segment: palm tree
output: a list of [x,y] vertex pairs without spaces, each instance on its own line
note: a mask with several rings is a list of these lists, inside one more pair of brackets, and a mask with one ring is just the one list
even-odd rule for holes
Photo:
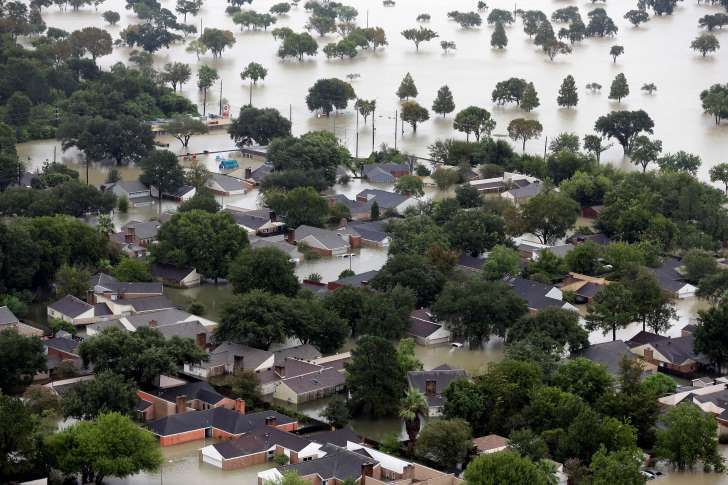
[[420,414],[426,414],[428,410],[428,406],[424,395],[419,390],[413,389],[409,389],[400,404],[399,416],[404,419],[406,431],[409,438],[408,447],[409,456],[413,456],[417,436],[419,432],[421,423]]

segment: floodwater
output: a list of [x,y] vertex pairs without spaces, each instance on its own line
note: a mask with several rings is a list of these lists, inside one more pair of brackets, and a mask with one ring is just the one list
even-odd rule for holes
[[[352,60],[327,60],[322,53],[303,62],[279,60],[275,55],[278,44],[267,31],[241,31],[224,12],[225,0],[207,0],[198,16],[187,18],[191,24],[229,29],[235,33],[237,43],[218,60],[207,54],[198,59],[182,43],[154,54],[157,67],[173,61],[190,62],[194,71],[205,63],[221,72],[223,98],[231,105],[233,114],[248,101],[248,84],[238,77],[245,65],[255,60],[268,68],[268,77],[253,90],[253,105],[271,106],[292,117],[295,134],[317,129],[332,130],[354,153],[356,149],[355,115],[351,108],[330,119],[318,118],[307,110],[304,99],[309,87],[320,77],[346,78],[347,73],[361,75],[352,83],[359,97],[378,100],[375,145],[395,142],[394,110],[398,108],[395,92],[404,74],[410,71],[420,92],[417,101],[429,108],[439,87],[447,83],[452,89],[458,110],[473,104],[489,109],[498,123],[495,133],[504,134],[509,120],[525,115],[515,108],[494,106],[489,97],[496,82],[515,76],[535,82],[542,106],[525,116],[539,119],[544,127],[544,135],[550,138],[565,130],[583,134],[591,132],[595,118],[613,109],[645,109],[656,121],[655,136],[663,140],[666,152],[682,149],[700,154],[704,161],[700,174],[705,178],[709,167],[724,160],[728,145],[728,123],[716,128],[711,117],[702,113],[698,93],[714,83],[725,82],[728,60],[725,50],[703,58],[688,47],[698,33],[697,19],[720,8],[680,1],[673,16],[657,17],[635,29],[622,16],[635,5],[631,0],[615,0],[604,7],[620,29],[616,38],[588,39],[574,47],[574,53],[551,61],[528,39],[519,21],[506,29],[510,43],[504,51],[490,49],[491,26],[465,30],[445,17],[449,10],[473,10],[473,0],[398,0],[395,7],[384,7],[381,2],[347,0],[359,10],[358,24],[384,27],[390,44],[376,52],[364,52]],[[89,7],[78,12],[60,12],[54,6],[42,12],[47,25],[71,31],[86,26],[106,27],[115,39],[127,24],[139,22],[121,0],[107,0],[97,11]],[[455,136],[450,118],[434,117],[420,126],[416,134],[407,127],[403,136],[398,134],[398,147],[425,157],[427,145],[439,138]],[[433,19],[427,26],[439,33],[440,38],[420,46],[419,52],[398,33],[417,24],[414,17],[426,11]],[[580,91],[580,105],[575,109],[559,109],[555,100],[562,79],[570,73],[575,77]],[[516,6],[521,9],[541,9],[548,14],[560,7],[577,5],[584,18],[593,5],[587,1],[521,0]],[[631,94],[620,104],[606,99],[611,80],[622,71],[630,82]],[[233,146],[222,131],[211,136],[193,138],[191,149],[227,149]],[[308,15],[300,6],[278,20],[276,26],[302,30]],[[368,127],[360,123],[359,154],[369,153],[372,145],[371,120]],[[98,59],[103,67],[128,59],[130,48],[117,48],[113,54]],[[39,147],[21,147],[21,152],[44,158],[52,156],[52,144],[38,143]],[[101,17],[102,10],[116,10],[123,16],[118,26],[108,27]],[[183,93],[195,102],[202,103],[194,78],[183,87]],[[208,94],[208,112],[218,111],[220,82]],[[614,63],[608,53],[612,44],[624,45],[626,53]],[[603,155],[605,160],[622,163],[622,151],[617,146]],[[447,39],[457,43],[457,50],[444,55],[438,41]],[[605,86],[601,94],[588,94],[583,86],[592,81]],[[265,11],[278,0],[255,0],[252,9]],[[641,93],[640,86],[653,81],[659,90],[652,96]],[[505,0],[492,0],[489,6],[513,10],[515,4]],[[528,142],[528,151],[542,152],[544,139]],[[321,47],[340,38],[336,34],[317,39]],[[162,0],[163,6],[174,10],[174,0]],[[714,33],[725,42],[726,34],[718,30]]]

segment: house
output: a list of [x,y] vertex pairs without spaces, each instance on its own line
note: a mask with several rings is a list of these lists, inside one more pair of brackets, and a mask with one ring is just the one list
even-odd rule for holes
[[149,247],[158,240],[158,235],[161,224],[159,221],[149,221],[145,222],[139,221],[131,221],[122,226],[119,232],[115,233],[110,236],[110,242],[118,248],[125,254],[131,257],[143,257],[149,255]]
[[659,398],[658,401],[665,406],[676,406],[683,402],[689,402],[699,407],[703,412],[712,414],[718,423],[719,427],[718,434],[723,436],[728,430],[728,379],[721,377],[715,380],[713,384],[696,387],[697,386],[686,386],[678,389],[676,393]]
[[293,231],[289,232],[289,241],[300,246],[304,245],[324,256],[334,256],[348,253],[353,248],[358,248],[360,245],[360,237],[349,234],[318,228],[312,226],[302,225]]
[[[597,344],[593,344],[586,348],[574,351],[571,355],[573,358],[580,357],[586,358],[596,363],[606,366],[611,375],[618,376],[621,372],[621,361],[626,356],[630,361],[638,358],[626,343],[620,340],[616,340]],[[656,366],[645,361],[643,374],[652,374],[656,372]]]
[[273,396],[276,399],[298,405],[311,401],[327,397],[340,392],[344,390],[345,384],[345,374],[333,367],[326,367],[313,364],[315,368],[304,374],[295,376],[282,378],[276,386]]
[[541,182],[537,178],[517,173],[504,172],[502,176],[485,179],[473,179],[468,181],[469,185],[475,187],[480,193],[485,195],[490,194],[501,194],[509,190],[514,189],[521,188],[534,183]]
[[266,162],[255,169],[247,167],[241,172],[240,170],[236,170],[233,174],[242,176],[244,183],[249,190],[260,186],[265,179],[273,172],[274,168],[272,164]]
[[[163,198],[173,200],[177,202],[184,202],[190,199],[195,196],[196,192],[196,188],[190,185],[183,185],[175,191],[171,193],[165,192],[161,193]],[[157,200],[159,196],[159,192],[156,186],[151,185],[150,190],[151,196]]]
[[49,318],[62,320],[75,325],[80,325],[94,323],[96,320],[96,310],[95,306],[85,302],[72,295],[67,295],[47,306],[47,314]]
[[54,337],[49,339],[43,340],[44,351],[47,357],[47,369],[52,377],[53,371],[63,362],[70,362],[79,370],[83,368],[83,363],[78,350],[82,341],[64,332],[60,332]]
[[560,285],[561,292],[570,292],[574,293],[576,297],[575,301],[580,304],[591,303],[595,295],[601,288],[610,282],[604,278],[593,277],[573,272],[570,272]]
[[362,177],[372,183],[391,184],[395,183],[398,178],[410,174],[409,165],[392,163],[374,163],[372,164],[367,164],[362,167]]
[[562,258],[576,247],[574,245],[568,244],[553,246],[546,245],[529,241],[522,241],[518,243],[517,249],[521,257],[526,261],[537,261],[543,252],[547,251],[556,256]]
[[11,329],[24,336],[30,337],[35,336],[39,337],[44,334],[43,330],[31,326],[21,322],[7,306],[0,306],[0,331]]
[[304,437],[268,426],[262,426],[238,438],[206,446],[200,450],[201,461],[208,464],[224,470],[239,469],[267,463],[276,455],[285,455],[291,464],[296,464],[323,456],[319,454],[322,444],[313,441]]
[[231,215],[237,225],[246,230],[249,235],[255,235],[263,237],[271,236],[284,233],[285,228],[285,224],[277,219],[275,212],[269,209],[246,209],[229,206],[224,210]]
[[101,300],[105,301],[126,300],[140,299],[158,296],[163,296],[163,286],[161,283],[149,282],[120,282],[112,276],[100,271],[91,277],[89,283],[89,294],[88,298],[89,302],[93,302]]
[[269,426],[286,431],[295,431],[298,427],[298,422],[294,419],[275,411],[263,411],[249,414],[245,414],[245,404],[243,400],[236,400],[234,410],[223,407],[213,407],[203,410],[187,411],[182,402],[177,413],[148,423],[149,430],[160,439],[160,446],[170,446],[195,441],[201,441],[209,437],[219,439],[230,439],[237,438],[262,426]]
[[626,343],[630,348],[631,352],[641,357],[647,362],[656,366],[663,372],[689,377],[705,365],[709,364],[708,358],[694,351],[694,335],[673,338],[642,331]]
[[391,212],[402,215],[406,209],[417,205],[417,199],[409,196],[378,189],[366,189],[356,194],[356,201],[367,204],[370,208],[376,202],[382,213],[387,212]]
[[261,372],[272,368],[274,364],[274,354],[269,351],[257,349],[243,345],[228,342],[224,342],[210,352],[208,360],[200,363],[188,363],[184,364],[184,372],[189,375],[199,378],[206,379],[210,377],[233,373],[235,370],[246,370],[254,372]]
[[224,196],[241,195],[245,193],[246,189],[245,185],[241,179],[232,176],[219,173],[211,173],[210,177],[206,182],[206,187],[210,189],[213,193]]
[[407,380],[410,389],[415,389],[424,394],[428,404],[428,417],[434,417],[441,416],[445,400],[443,393],[450,383],[459,380],[468,378],[467,373],[461,369],[453,369],[445,364],[428,371],[411,371],[407,373]]
[[91,325],[86,329],[89,336],[96,335],[108,326],[114,326],[124,331],[134,332],[143,327],[154,328],[166,338],[170,338],[175,336],[194,339],[198,346],[205,349],[209,344],[211,336],[217,323],[175,308],[168,308],[159,310],[153,310],[128,314],[112,321]]
[[380,271],[374,270],[366,272],[341,278],[335,281],[328,283],[327,287],[331,291],[344,287],[361,288],[369,285],[379,272]]
[[581,216],[588,219],[596,219],[599,217],[605,206],[603,205],[597,205],[593,206],[587,207],[582,208],[581,212]]
[[243,158],[245,158],[263,162],[267,161],[268,146],[263,146],[258,145],[254,146],[244,146],[240,148],[240,152]]
[[519,296],[527,302],[528,307],[530,312],[536,312],[546,308],[559,308],[577,311],[575,307],[569,303],[563,300],[563,294],[561,290],[554,286],[518,277],[512,277],[508,276],[503,279]]
[[323,358],[321,353],[315,346],[308,344],[301,344],[301,345],[279,349],[274,351],[274,364],[277,365],[289,358],[297,359],[301,361],[315,363],[317,360]]
[[697,289],[696,287],[686,282],[684,278],[678,269],[681,265],[681,260],[671,257],[666,257],[658,268],[647,268],[657,279],[662,289],[672,297],[680,299],[688,298],[694,296]]
[[151,265],[150,271],[153,277],[158,281],[164,284],[180,288],[189,288],[199,286],[201,282],[201,275],[193,268],[181,268],[171,265],[155,263]]
[[150,189],[140,182],[139,180],[127,181],[120,180],[106,187],[119,198],[125,197],[131,206],[136,207],[150,206],[154,204],[155,200],[152,198]]
[[237,403],[232,399],[224,397],[216,391],[205,381],[188,382],[178,381],[169,387],[160,387],[149,390],[138,390],[137,395],[142,402],[138,407],[145,422],[152,421],[193,410],[205,410],[213,408],[222,407],[232,410],[241,406],[244,410],[245,403]]
[[304,260],[304,255],[298,250],[297,246],[288,243],[284,240],[278,237],[268,238],[262,238],[253,236],[249,238],[250,246],[253,248],[268,247],[274,247],[282,251],[288,255],[290,260],[295,263],[299,263]]
[[427,346],[441,344],[450,342],[451,338],[451,332],[445,328],[442,324],[436,322],[433,316],[428,309],[419,309],[413,311],[409,316],[410,325],[407,332],[409,336],[413,337],[418,344]]
[[472,441],[475,446],[478,454],[488,454],[507,450],[509,443],[508,439],[496,434],[489,434],[489,435],[476,438]]
[[348,222],[347,226],[348,230],[359,235],[361,238],[361,242],[362,246],[366,246],[382,248],[386,247],[390,244],[390,239],[386,231],[388,220],[380,220],[376,221],[354,221]]
[[528,202],[532,198],[541,193],[544,189],[544,185],[541,181],[537,180],[528,184],[511,189],[501,193],[501,197],[502,197],[510,201],[516,206],[520,206]]

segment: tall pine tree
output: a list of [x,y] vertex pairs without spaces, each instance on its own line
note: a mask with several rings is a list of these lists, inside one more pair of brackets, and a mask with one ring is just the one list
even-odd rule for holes
[[578,94],[575,81],[572,75],[567,75],[564,79],[560,88],[557,100],[558,106],[570,108],[578,105]]
[[396,93],[400,100],[412,98],[417,97],[418,93],[415,83],[410,73],[408,72],[402,81]]
[[520,107],[527,112],[529,112],[539,106],[540,102],[536,91],[533,83],[530,81],[524,90],[522,98],[520,103]]
[[507,35],[502,22],[496,22],[495,29],[491,37],[491,46],[495,48],[502,49],[506,47],[508,43]]
[[450,89],[447,85],[443,85],[438,91],[436,99],[433,103],[432,110],[436,113],[440,114],[444,117],[445,115],[454,112],[455,106],[452,93]]
[[610,89],[609,99],[614,99],[621,103],[621,99],[629,95],[629,86],[625,76],[623,73],[619,73],[615,78],[612,83]]

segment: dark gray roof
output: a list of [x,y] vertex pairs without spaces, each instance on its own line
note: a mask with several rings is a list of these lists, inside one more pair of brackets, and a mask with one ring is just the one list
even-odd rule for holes
[[163,284],[156,282],[120,282],[114,277],[104,273],[97,273],[91,277],[89,283],[91,290],[96,290],[96,287],[100,287],[101,290],[105,289],[113,293],[120,294],[129,293],[136,294],[163,295]]
[[280,446],[289,450],[299,452],[311,443],[309,439],[268,426],[264,426],[254,430],[236,439],[218,443],[212,446],[226,459],[230,459],[266,451],[275,446]]
[[410,324],[408,331],[409,334],[417,337],[424,338],[428,337],[441,328],[442,326],[434,321],[433,317],[424,309],[420,309],[413,311],[409,318]]
[[131,181],[120,180],[115,183],[115,186],[118,187],[124,191],[131,194],[137,192],[149,191],[149,188],[147,187],[138,180],[129,180]]
[[210,179],[217,183],[224,191],[228,192],[239,191],[244,190],[244,186],[242,180],[228,175],[217,173],[212,173]]
[[[448,367],[442,367],[427,371],[411,371],[407,373],[407,379],[410,388],[417,389],[425,395],[429,406],[441,406],[445,403],[445,398],[442,394],[449,384],[454,381],[467,378],[467,373],[461,369],[452,369]],[[436,385],[434,394],[426,392],[426,381],[435,381]]]
[[677,292],[687,284],[681,274],[676,269],[682,264],[678,258],[666,257],[663,262],[662,265],[656,268],[648,268],[648,270],[654,274],[662,288],[672,292]]
[[133,307],[136,312],[147,312],[174,308],[174,306],[170,300],[164,295],[160,295],[158,296],[153,296],[144,298],[128,299],[119,299],[115,301],[119,304],[128,305]]
[[156,328],[164,337],[168,339],[173,337],[190,338],[194,338],[201,334],[212,335],[213,331],[196,320],[192,321],[186,321],[160,326]]
[[289,471],[293,471],[297,472],[299,476],[306,476],[315,474],[326,480],[335,478],[340,481],[348,479],[358,479],[361,475],[362,465],[376,463],[371,458],[363,455],[332,444],[326,444],[321,449],[327,453],[321,458],[287,466],[279,467],[278,470],[284,474]]
[[371,210],[372,201],[363,202],[363,201],[349,199],[349,198],[342,194],[336,194],[328,197],[329,201],[332,201],[345,206],[349,209],[352,214],[369,214]]
[[386,229],[385,230],[386,222],[384,221],[370,221],[366,222],[362,221],[352,221],[348,224],[348,228],[353,230],[361,236],[363,240],[375,242],[381,242],[385,240],[387,236]]
[[262,217],[257,210],[252,213],[226,209],[226,212],[230,214],[235,222],[237,224],[253,230],[257,230],[264,225],[270,222],[270,216],[266,217]]
[[348,441],[355,443],[362,443],[363,439],[361,435],[358,434],[349,427],[329,431],[318,432],[307,436],[311,439],[311,440],[321,444],[330,443],[342,447],[346,447]]
[[332,250],[349,247],[348,236],[344,235],[339,235],[337,232],[306,225],[300,225],[295,231],[294,236],[296,241],[299,241],[309,236],[313,237],[321,243],[327,248]]
[[679,365],[691,360],[702,363],[707,363],[708,361],[705,356],[694,351],[694,335],[686,335],[688,336],[673,338],[668,338],[664,340],[652,343],[651,344],[658,352],[667,358],[669,362]]
[[591,298],[595,296],[597,292],[601,289],[603,285],[599,285],[594,283],[588,282],[576,291],[577,295],[587,298]]
[[266,419],[270,417],[275,418],[278,425],[292,423],[296,420],[275,411],[264,411],[243,415],[238,412],[220,407],[199,411],[192,411],[163,418],[149,423],[149,428],[155,435],[166,436],[199,429],[216,428],[232,434],[243,434],[265,425]]
[[146,392],[166,401],[174,403],[178,396],[185,396],[188,401],[197,399],[211,405],[216,404],[225,397],[216,391],[211,385],[204,381],[197,382],[189,382],[182,385],[169,388],[159,388]]
[[362,170],[365,176],[370,172],[376,169],[379,169],[389,173],[398,172],[409,172],[409,166],[404,164],[390,163],[384,162],[386,163],[379,163],[367,164],[363,166]]
[[274,352],[275,364],[278,365],[284,363],[286,358],[293,358],[305,361],[311,361],[320,358],[322,355],[320,351],[310,344],[303,344],[298,346],[276,350]]
[[285,383],[291,390],[300,395],[322,389],[327,389],[338,386],[344,385],[345,381],[345,375],[333,368],[321,368],[321,370],[294,377],[283,379],[282,383]]
[[352,287],[357,288],[368,285],[376,276],[379,271],[375,270],[370,271],[351,276],[345,277],[333,282],[339,285]]
[[[166,309],[156,310],[138,314],[130,315],[126,317],[127,321],[135,328],[148,327],[150,322],[154,321],[158,327],[169,325],[184,321],[192,315],[190,313],[174,308],[170,308]],[[138,301],[136,300],[129,300],[129,302]]]
[[505,280],[508,285],[511,286],[518,295],[527,302],[529,308],[536,310],[552,307],[560,308],[564,305],[563,301],[552,298],[546,296],[548,292],[554,288],[553,286],[530,280],[519,277],[510,277]]
[[611,374],[616,375],[620,374],[620,363],[624,355],[631,360],[637,358],[630,350],[629,346],[621,340],[617,340],[593,345],[581,350],[572,353],[572,357],[583,357],[597,363],[605,365]]
[[532,197],[537,195],[544,190],[544,184],[538,182],[534,182],[527,185],[509,190],[508,192],[515,198]]
[[485,259],[478,257],[473,256],[469,254],[463,254],[459,257],[457,265],[470,270],[481,271],[484,263],[485,263]]
[[71,318],[74,318],[93,308],[93,306],[83,301],[72,295],[67,295],[59,300],[49,305],[50,308],[62,314]]
[[251,179],[259,183],[263,181],[273,170],[272,164],[265,163],[251,172]]
[[0,306],[0,325],[5,325],[17,323],[20,321],[7,306]]
[[625,343],[631,348],[641,345],[649,343],[654,343],[662,341],[667,339],[667,337],[645,331],[640,331]]
[[43,341],[43,345],[47,348],[56,349],[66,353],[77,355],[77,351],[81,341],[71,338],[54,337]]
[[163,279],[169,281],[180,282],[194,271],[194,269],[188,268],[179,268],[172,265],[155,263],[151,267],[151,273],[154,277]]
[[253,370],[257,368],[272,356],[272,352],[229,342],[224,342],[210,352],[211,357],[210,360],[210,365],[220,365],[226,363],[230,365],[234,364],[234,356],[239,356],[243,357],[242,365],[245,370]]
[[370,202],[376,201],[381,209],[391,209],[395,208],[410,198],[408,196],[382,190],[378,189],[366,189],[357,194],[357,197],[367,197]]
[[130,221],[122,226],[121,229],[120,234],[125,235],[129,228],[133,228],[136,238],[140,240],[153,239],[157,238],[161,224],[159,221]]

